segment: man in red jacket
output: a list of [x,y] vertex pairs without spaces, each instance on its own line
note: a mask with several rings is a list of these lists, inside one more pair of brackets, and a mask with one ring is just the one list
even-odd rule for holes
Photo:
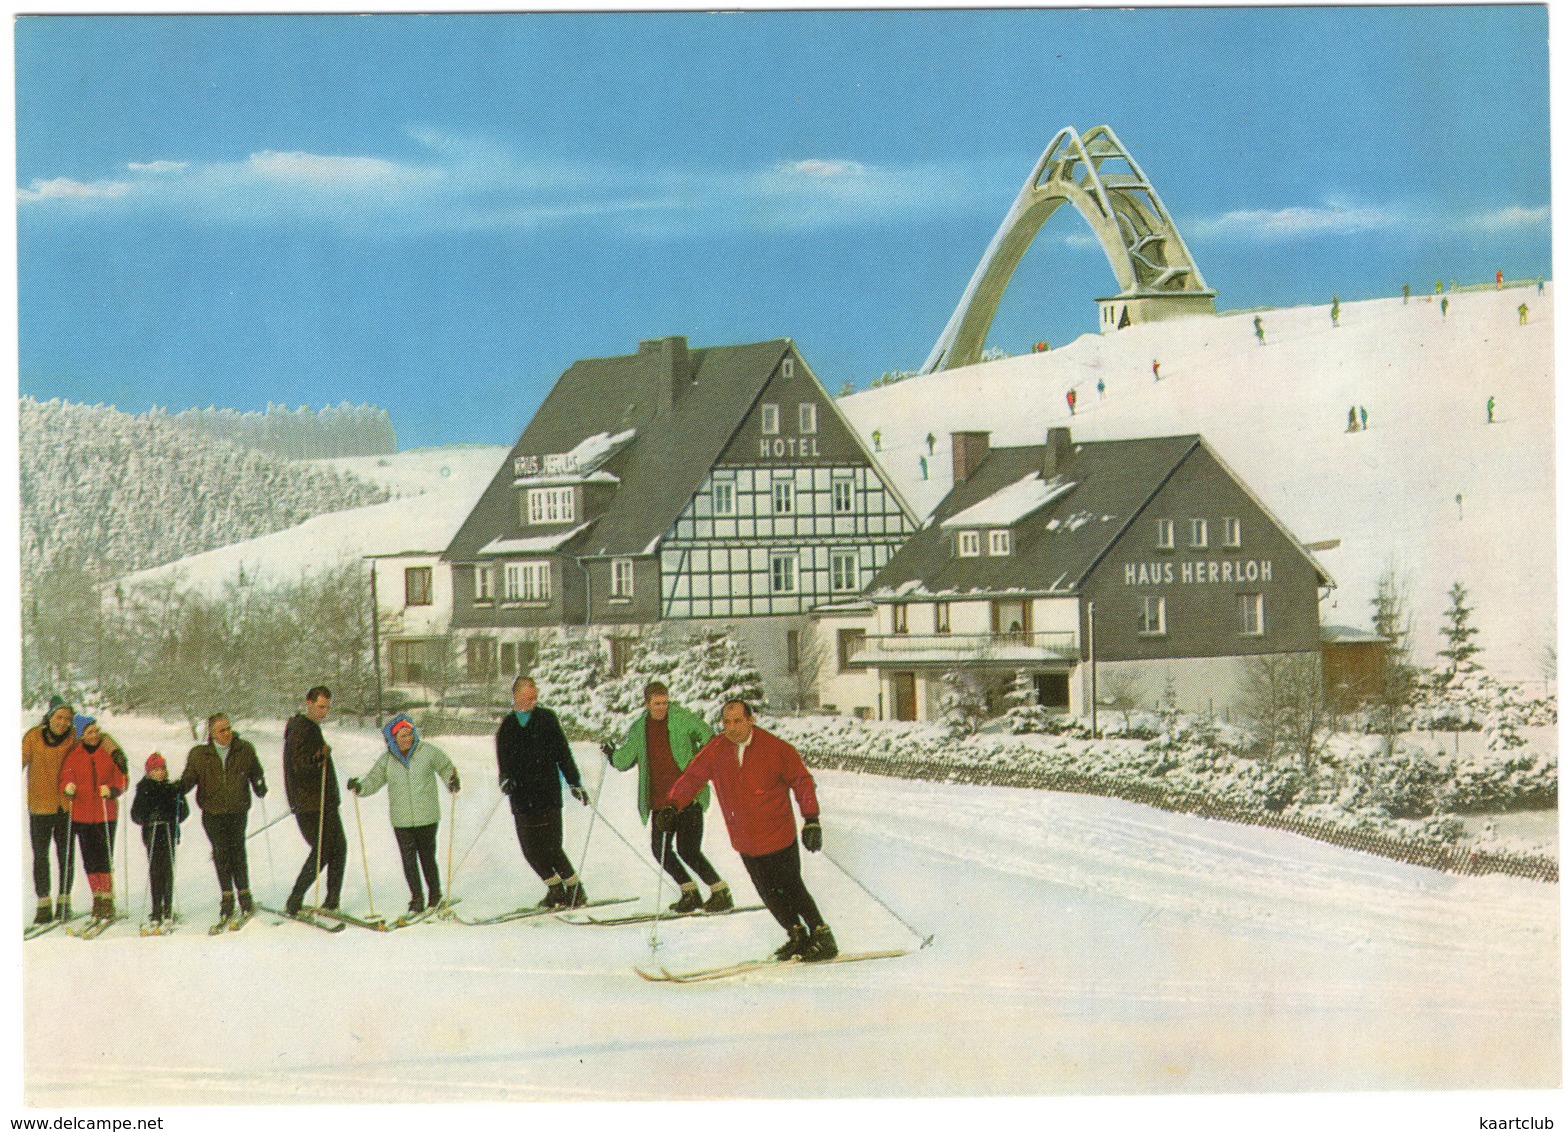
[[790,790],[804,820],[802,838],[805,848],[813,853],[822,847],[822,834],[813,780],[794,746],[754,725],[752,710],[744,700],[727,701],[722,712],[723,731],[704,745],[669,791],[669,805],[655,815],[660,829],[676,829],[679,811],[690,804],[708,781],[714,786],[733,846],[740,855],[761,900],[789,935],[788,942],[774,954],[778,960],[825,961],[838,955],[835,940],[803,882]]

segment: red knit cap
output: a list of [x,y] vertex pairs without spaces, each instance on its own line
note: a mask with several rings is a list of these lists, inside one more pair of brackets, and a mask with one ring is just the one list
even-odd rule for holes
[[160,753],[155,752],[148,757],[145,767],[146,772],[150,774],[153,770],[160,769],[166,769],[166,761]]

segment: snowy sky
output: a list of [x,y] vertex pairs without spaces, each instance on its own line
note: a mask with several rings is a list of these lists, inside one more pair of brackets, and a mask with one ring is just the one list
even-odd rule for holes
[[[1547,273],[1549,218],[1546,7],[1099,10],[22,18],[16,25],[20,388],[25,394],[145,407],[370,402],[389,408],[403,445],[513,441],[557,375],[576,358],[631,352],[639,339],[679,332],[701,346],[792,336],[829,388],[921,364],[1023,179],[1058,128],[1110,124],[1153,181],[1224,309],[1388,295],[1406,282]],[[1079,217],[1065,209],[1052,220],[1019,271],[989,340],[1014,352],[1096,329],[1094,297],[1116,289],[1107,261]]]

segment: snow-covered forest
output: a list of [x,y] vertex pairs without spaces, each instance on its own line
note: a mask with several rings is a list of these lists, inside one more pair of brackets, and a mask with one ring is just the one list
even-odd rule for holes
[[200,438],[162,412],[134,416],[106,407],[22,398],[19,405],[20,543],[25,687],[66,683],[96,620],[100,586],[125,573],[292,526],[314,515],[381,502],[389,497],[386,489],[346,473],[285,461],[228,441]]
[[397,452],[396,432],[388,412],[381,407],[344,402],[313,411],[308,405],[292,409],[285,405],[269,404],[265,412],[241,412],[228,408],[187,409],[174,414],[168,419],[200,436],[230,442],[290,460],[382,455]]

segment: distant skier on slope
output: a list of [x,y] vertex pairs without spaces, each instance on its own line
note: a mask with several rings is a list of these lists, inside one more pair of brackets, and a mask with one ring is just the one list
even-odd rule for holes
[[409,915],[417,915],[440,905],[443,899],[436,850],[440,811],[437,780],[443,780],[453,796],[461,790],[457,771],[443,750],[422,740],[409,716],[399,713],[382,728],[386,746],[368,773],[345,783],[348,790],[361,797],[373,795],[384,785],[388,788],[390,818],[410,894]]
[[587,903],[587,896],[576,869],[564,852],[561,777],[569,784],[571,795],[583,805],[590,803],[559,719],[550,709],[538,706],[538,688],[532,677],[520,676],[513,683],[513,711],[505,714],[495,738],[500,789],[509,799],[518,840],[526,862],[546,885],[547,892],[539,907],[575,907]]
[[1071,415],[1075,415],[1075,408],[1077,400],[1077,394],[1075,388],[1070,388],[1066,394],[1066,400],[1069,411]]
[[1254,331],[1260,345],[1264,347],[1265,343],[1265,334],[1261,316],[1257,315],[1254,319]]
[[1348,417],[1347,432],[1355,432],[1359,429],[1356,413],[1356,408],[1350,405],[1348,413]]
[[[601,744],[603,753],[618,771],[638,769],[638,808],[643,824],[647,824],[652,813],[667,807],[670,788],[714,734],[712,728],[696,714],[671,701],[667,684],[652,680],[644,690],[645,711],[631,725],[623,742],[617,747],[611,743]],[[730,888],[702,852],[704,813],[710,802],[710,791],[703,787],[693,804],[679,811],[675,829],[665,831],[652,827],[652,854],[680,890],[679,899],[669,907],[672,913],[725,912],[734,908]],[[703,905],[698,887],[686,865],[712,890]]]
[[823,841],[813,779],[793,745],[754,725],[752,709],[743,699],[726,702],[722,714],[723,731],[701,749],[669,791],[669,806],[659,811],[655,819],[664,830],[676,829],[679,811],[690,805],[708,781],[714,785],[733,847],[739,854],[762,901],[788,935],[788,941],[773,954],[777,960],[800,958],[807,962],[833,959],[838,953],[837,945],[802,878],[790,791],[803,819],[802,840],[807,851],[820,851]]
[[1491,394],[1487,401],[1486,410],[1487,415],[1486,424],[1494,424],[1494,413],[1496,404],[1495,399]]
[[1339,326],[1340,307],[1340,303],[1337,295],[1333,295],[1330,311],[1330,315],[1333,327],[1335,328]]

